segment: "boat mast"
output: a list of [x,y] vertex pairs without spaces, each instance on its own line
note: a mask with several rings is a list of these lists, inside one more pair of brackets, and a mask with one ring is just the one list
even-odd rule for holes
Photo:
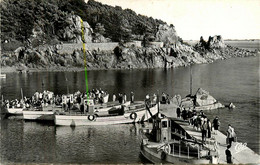
[[21,87],[21,92],[22,100],[24,100],[23,93],[23,91]]
[[42,79],[42,93],[43,91],[44,83]]
[[69,94],[68,81],[67,76],[66,78],[66,74],[65,76],[67,87],[67,94]]
[[192,96],[192,70],[191,66],[192,64],[190,62],[190,68],[189,66],[190,70],[190,96]]

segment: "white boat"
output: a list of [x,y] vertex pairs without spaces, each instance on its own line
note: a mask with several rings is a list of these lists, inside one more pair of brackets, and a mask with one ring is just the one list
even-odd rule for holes
[[27,111],[23,111],[23,119],[26,120],[52,120],[53,122],[54,118],[54,112],[52,111],[29,111],[25,110]]
[[173,120],[169,118],[163,118],[165,119],[154,121],[152,131],[148,129],[143,129],[145,134],[142,139],[141,148],[141,154],[147,159],[153,163],[157,164],[161,163],[176,164],[218,164],[218,154],[209,144],[205,145],[196,139],[192,136],[177,123]]
[[111,114],[106,116],[97,116],[96,114],[90,113],[86,115],[78,115],[74,114],[62,115],[55,115],[55,125],[60,126],[73,126],[92,125],[108,125],[117,124],[130,123],[137,122],[146,121],[149,119],[158,112],[158,105],[156,104],[149,108],[150,113],[145,107],[143,107],[139,109],[127,110],[124,114],[120,115],[115,115]]
[[[36,108],[32,109],[32,108],[23,110],[23,119],[26,120],[40,120],[45,121],[43,120],[50,121],[54,121],[54,115],[55,113],[64,112],[64,108],[63,110],[62,106],[55,106],[49,105],[44,107]],[[117,108],[121,108],[122,105],[126,106],[130,105],[130,102],[126,102],[125,104],[113,103],[102,104],[94,105],[94,113],[99,115],[100,116],[109,114],[109,110]]]
[[[104,116],[109,115],[111,111],[119,109],[121,109],[122,106],[127,107],[129,107],[131,102],[130,101],[126,101],[128,102],[121,104],[117,102],[109,102],[105,104],[102,104],[94,105],[94,113],[98,115],[99,116]],[[137,104],[144,104],[144,102],[137,102]]]
[[54,121],[54,113],[58,111],[59,112],[63,111],[61,106],[47,106],[40,109],[41,110],[37,109],[24,109],[23,114],[23,119],[26,120],[39,120]]
[[6,78],[6,74],[0,74],[0,78]]
[[7,114],[12,115],[23,115],[23,108],[19,107],[10,107],[12,108],[8,107],[6,108]]

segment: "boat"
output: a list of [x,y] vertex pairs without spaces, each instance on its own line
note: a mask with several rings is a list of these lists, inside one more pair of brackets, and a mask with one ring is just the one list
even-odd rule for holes
[[[60,105],[50,105],[42,107],[28,108],[23,110],[23,119],[26,120],[39,120],[54,121],[54,117],[55,113],[65,113],[65,112],[64,108]],[[119,108],[123,105],[126,106],[130,105],[130,101],[123,104],[121,105],[121,104],[114,102],[109,102],[106,104],[100,104],[94,105],[94,113],[98,114],[100,116],[109,114],[109,110]],[[80,112],[79,108],[75,108],[76,110],[71,109],[69,113],[72,112],[70,113]],[[85,105],[90,104],[92,104],[93,100],[85,100]],[[74,107],[76,107],[75,105]]]
[[23,119],[26,120],[35,120],[54,121],[54,114],[55,112],[59,112],[63,111],[63,110],[62,106],[50,105],[48,106],[46,106],[38,108],[36,107],[37,108],[32,108],[24,109],[23,112]]
[[6,78],[6,74],[0,74],[0,78]]
[[23,107],[6,107],[6,113],[9,115],[23,115]]
[[[22,100],[19,102],[17,99],[12,101],[9,104],[9,100],[8,103],[7,101],[5,106],[6,110],[6,113],[9,115],[23,115],[23,110],[25,107],[25,105],[23,99],[23,92],[21,87],[21,92]],[[2,99],[3,101],[3,96]]]
[[93,125],[108,125],[117,124],[130,123],[137,122],[146,121],[156,114],[157,114],[158,110],[158,104],[154,104],[149,107],[148,109],[145,105],[135,104],[134,105],[126,107],[126,110],[124,107],[119,109],[115,109],[111,111],[107,111],[110,113],[107,115],[103,115],[99,116],[98,113],[94,113],[94,109],[91,105],[87,114],[63,114],[65,115],[59,114],[55,115],[55,125],[60,126],[72,126]]
[[153,128],[151,129],[147,128],[143,128],[143,135],[140,150],[141,154],[152,163],[168,163],[173,164],[171,163],[178,164],[218,164],[218,154],[216,150],[213,145],[207,144],[202,143],[199,139],[194,138],[194,136],[190,135],[178,122],[182,122],[182,124],[189,124],[184,121],[177,121],[177,119],[173,119],[168,117],[162,119],[158,118],[153,122]]

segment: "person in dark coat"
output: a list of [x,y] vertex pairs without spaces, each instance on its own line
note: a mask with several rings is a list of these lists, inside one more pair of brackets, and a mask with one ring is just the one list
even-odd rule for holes
[[217,134],[220,124],[218,117],[216,116],[214,120],[213,121],[213,126],[215,134]]
[[161,102],[162,104],[166,104],[166,95],[163,91],[162,96],[162,101]]
[[211,138],[211,134],[212,128],[211,124],[210,119],[207,119],[207,128],[208,138]]
[[84,114],[84,104],[80,104],[80,108],[81,114]]
[[177,117],[178,118],[180,118],[181,110],[179,107],[176,109]]
[[187,112],[185,108],[184,109],[182,112],[183,121],[184,120],[188,119],[187,118]]
[[229,145],[228,145],[226,150],[225,151],[227,163],[232,164],[232,155],[230,150],[229,150],[231,146]]

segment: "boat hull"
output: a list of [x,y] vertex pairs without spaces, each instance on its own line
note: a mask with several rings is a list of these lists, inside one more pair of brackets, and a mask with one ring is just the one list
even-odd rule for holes
[[153,163],[160,163],[183,164],[210,164],[210,160],[205,159],[191,158],[186,157],[182,156],[174,155],[166,154],[165,158],[162,159],[161,154],[162,156],[162,151],[157,151],[157,149],[151,149],[146,146],[148,145],[145,145],[141,144],[141,153],[145,158]]
[[6,74],[0,74],[0,78],[4,78],[5,79],[6,78]]
[[7,114],[12,115],[23,115],[23,108],[6,108]]
[[[91,119],[89,115],[55,115],[55,125],[60,126],[73,126],[92,125],[107,125],[120,124],[137,122],[146,121],[151,118],[151,116],[147,111],[146,109],[141,109],[143,110],[135,111],[129,111],[124,114],[125,115],[110,116],[96,117],[93,119],[92,117]],[[158,112],[158,108],[156,104],[154,107],[150,108],[152,115],[154,115]],[[130,116],[134,114],[133,113],[137,114],[135,118],[134,118]]]
[[23,116],[24,120],[40,120],[53,121],[54,119],[54,112],[52,111],[23,111]]

